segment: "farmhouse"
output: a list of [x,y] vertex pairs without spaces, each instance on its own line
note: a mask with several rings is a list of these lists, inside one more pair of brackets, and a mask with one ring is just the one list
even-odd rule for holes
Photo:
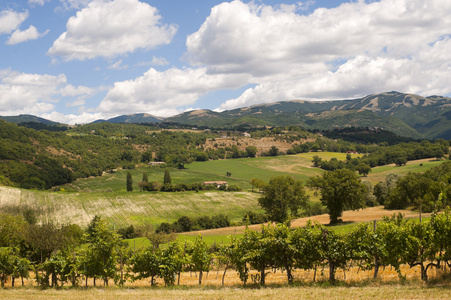
[[207,186],[208,185],[214,185],[217,187],[215,188],[219,188],[223,185],[225,185],[227,188],[228,184],[227,181],[206,181],[202,183]]
[[150,167],[151,166],[155,166],[157,167],[159,166],[166,165],[166,163],[164,162],[149,162]]

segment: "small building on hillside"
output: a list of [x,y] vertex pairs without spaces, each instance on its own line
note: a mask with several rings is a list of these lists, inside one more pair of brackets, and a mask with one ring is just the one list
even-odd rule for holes
[[224,185],[227,187],[228,187],[228,185],[227,181],[206,181],[202,183],[207,186],[209,185],[213,185],[217,187],[215,188],[219,188]]
[[345,153],[350,154],[359,154],[359,152],[357,151],[348,151]]
[[152,166],[157,167],[166,165],[166,163],[164,162],[149,162],[149,165]]

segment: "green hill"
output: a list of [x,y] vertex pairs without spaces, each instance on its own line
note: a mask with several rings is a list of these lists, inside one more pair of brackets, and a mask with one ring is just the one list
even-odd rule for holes
[[163,118],[157,117],[154,116],[149,114],[143,113],[135,113],[137,114],[123,115],[119,116],[106,120],[99,120],[92,122],[95,123],[107,122],[112,123],[156,123],[160,122],[164,119]]
[[18,124],[19,123],[26,123],[31,122],[42,123],[48,125],[54,125],[59,123],[57,122],[51,121],[46,119],[31,115],[22,114],[18,116],[0,116],[0,119],[5,121],[14,123]]
[[401,136],[416,138],[426,138],[430,139],[441,138],[449,139],[451,135],[451,113],[450,98],[439,96],[424,97],[420,96],[395,92],[388,92],[351,100],[317,101],[286,101],[259,105],[226,111],[219,113],[206,110],[187,112],[164,120],[167,121],[193,125],[217,128],[252,128],[264,126],[277,126],[298,125],[308,129],[319,129],[326,130],[356,126],[363,127],[373,127],[382,128],[393,132]]

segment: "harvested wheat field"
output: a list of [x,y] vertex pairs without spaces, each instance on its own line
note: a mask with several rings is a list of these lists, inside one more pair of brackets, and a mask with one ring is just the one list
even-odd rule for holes
[[[128,283],[123,287],[110,286],[106,287],[92,287],[92,282],[88,283],[90,287],[48,289],[43,290],[30,286],[31,282],[20,288],[5,288],[0,291],[0,298],[5,299],[131,299],[137,300],[142,299],[342,299],[346,298],[355,299],[451,299],[451,282],[442,279],[439,284],[427,284],[418,279],[418,270],[405,268],[402,270],[408,280],[400,284],[395,271],[388,268],[380,273],[380,280],[369,280],[373,272],[365,272],[352,269],[347,271],[345,281],[343,271],[337,271],[337,279],[340,280],[336,286],[331,286],[327,281],[327,270],[321,275],[320,269],[317,273],[317,283],[312,283],[314,271],[304,272],[300,271],[295,273],[295,284],[291,286],[285,285],[285,274],[278,272],[268,274],[267,286],[263,287],[251,283],[245,288],[234,271],[228,271],[225,280],[225,286],[221,287],[222,270],[210,272],[203,282],[199,287],[195,273],[183,273],[180,280],[181,285],[167,288],[159,281],[158,287],[150,287],[148,280],[144,280],[132,283]],[[435,271],[431,271],[431,278],[433,283]]]

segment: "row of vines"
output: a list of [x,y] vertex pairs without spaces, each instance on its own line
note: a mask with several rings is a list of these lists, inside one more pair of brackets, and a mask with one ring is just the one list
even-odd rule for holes
[[372,270],[375,278],[380,277],[380,269],[390,266],[397,271],[400,280],[406,279],[401,270],[402,265],[421,266],[421,278],[428,281],[428,272],[431,268],[444,269],[451,266],[451,213],[447,210],[441,214],[433,214],[429,221],[407,220],[400,215],[395,215],[378,222],[360,224],[348,233],[338,233],[319,223],[308,223],[306,227],[291,229],[288,223],[270,224],[263,226],[261,232],[246,230],[242,237],[232,237],[230,243],[210,246],[200,237],[194,242],[172,242],[159,247],[157,243],[150,247],[141,249],[135,252],[131,251],[114,231],[112,231],[102,219],[98,219],[89,233],[87,246],[57,251],[42,263],[32,263],[25,258],[20,257],[19,251],[13,247],[0,248],[0,273],[2,285],[11,277],[12,287],[16,278],[28,278],[31,272],[35,273],[34,279],[41,287],[61,285],[67,283],[74,285],[88,284],[88,278],[96,286],[96,280],[102,280],[105,286],[111,280],[120,285],[128,281],[150,279],[150,285],[154,285],[157,278],[161,278],[167,286],[180,283],[180,273],[185,272],[196,272],[199,284],[202,284],[203,274],[213,269],[223,270],[222,285],[227,271],[236,271],[244,286],[251,280],[264,285],[267,274],[271,271],[284,271],[288,283],[293,283],[295,279],[293,273],[296,269],[313,271],[314,280],[318,269],[329,269],[329,281],[334,284],[337,270],[347,270],[352,267],[357,267],[362,270]]

